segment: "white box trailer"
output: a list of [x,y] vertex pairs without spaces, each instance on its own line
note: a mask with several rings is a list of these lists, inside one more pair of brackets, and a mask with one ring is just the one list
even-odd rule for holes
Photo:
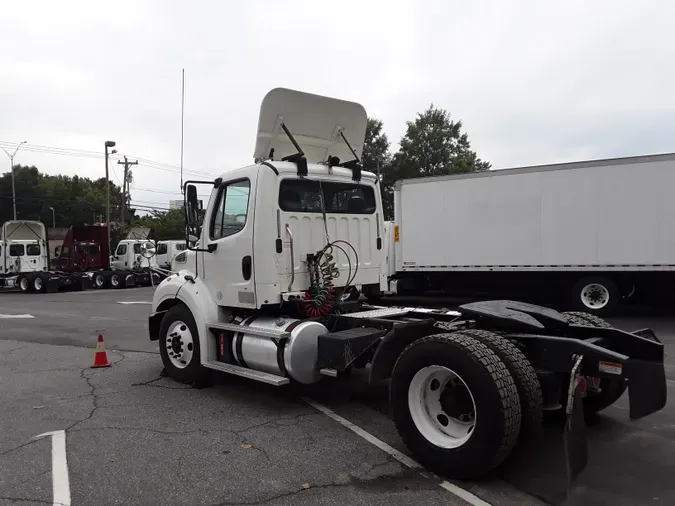
[[400,180],[395,187],[394,271],[390,277],[390,289],[395,292],[441,289],[454,295],[469,295],[523,292],[532,294],[535,288],[547,295],[563,296],[576,308],[594,312],[609,312],[621,299],[637,293],[656,295],[671,292],[675,259],[675,154],[664,154],[487,171],[488,172]]

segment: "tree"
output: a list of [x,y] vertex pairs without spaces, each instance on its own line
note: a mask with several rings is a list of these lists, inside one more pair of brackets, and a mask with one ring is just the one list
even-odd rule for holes
[[[52,176],[40,173],[36,166],[24,166],[16,165],[14,168],[16,193],[17,219],[42,221],[50,227],[52,226],[52,213],[49,207],[53,207],[57,227],[90,224],[105,216],[106,202],[106,182],[104,177],[94,180],[77,176],[70,177],[62,175]],[[7,172],[0,177],[0,223],[13,219],[11,173]],[[120,216],[122,197],[121,189],[110,181],[111,220],[117,220]],[[127,207],[127,216],[134,217],[134,210]]]
[[390,152],[390,143],[386,134],[383,130],[383,122],[375,118],[368,118],[365,140],[361,158],[364,170],[370,171],[376,173],[379,171],[381,176],[381,188],[383,199],[385,217],[388,216],[388,207],[394,203],[389,196],[392,190],[386,186],[388,179],[386,175],[390,168],[392,158]]
[[432,105],[422,113],[418,113],[417,118],[413,121],[407,122],[407,130],[400,142],[400,150],[395,154],[393,162],[395,174],[397,178],[419,177],[485,171],[491,167],[490,163],[481,160],[471,148],[467,134],[461,132],[462,126],[462,121],[453,121],[450,114],[445,110],[436,108]]

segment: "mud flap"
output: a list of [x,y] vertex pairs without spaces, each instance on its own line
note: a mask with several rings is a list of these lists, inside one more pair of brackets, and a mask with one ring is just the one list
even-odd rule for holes
[[501,478],[523,491],[553,505],[561,505],[567,500],[579,475],[588,463],[588,445],[579,374],[581,367],[581,357],[576,355],[574,365],[567,390],[567,403],[560,412],[565,422],[556,416],[554,421],[545,424],[539,433],[518,444],[499,472]]
[[584,416],[581,390],[578,378],[578,370],[580,369],[581,357],[578,358],[579,369],[576,370],[576,374],[572,374],[570,385],[571,394],[568,398],[568,404],[566,408],[566,421],[563,435],[564,441],[566,469],[567,471],[567,494],[569,495],[576,479],[580,473],[588,464],[588,446],[585,417]]

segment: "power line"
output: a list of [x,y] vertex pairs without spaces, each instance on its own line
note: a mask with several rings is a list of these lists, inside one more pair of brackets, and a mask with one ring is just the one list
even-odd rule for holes
[[[104,160],[104,154],[92,151],[76,149],[30,144],[24,144],[22,150],[31,152],[83,158],[97,159]],[[161,170],[178,173],[181,171],[180,167],[173,165],[155,161],[136,156],[128,155],[136,158],[139,163],[153,169]],[[183,172],[189,173],[200,176],[214,177],[215,173],[191,169],[183,168]],[[0,141],[0,146],[14,148],[19,144],[6,141]]]

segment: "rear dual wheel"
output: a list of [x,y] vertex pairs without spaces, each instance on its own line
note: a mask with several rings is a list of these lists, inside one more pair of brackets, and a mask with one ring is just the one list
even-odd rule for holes
[[476,478],[490,471],[503,462],[516,444],[522,423],[520,392],[514,377],[498,354],[476,334],[461,331],[452,333],[428,336],[412,343],[400,355],[392,373],[390,392],[395,422],[400,435],[417,460],[427,468],[444,476],[461,479]]

